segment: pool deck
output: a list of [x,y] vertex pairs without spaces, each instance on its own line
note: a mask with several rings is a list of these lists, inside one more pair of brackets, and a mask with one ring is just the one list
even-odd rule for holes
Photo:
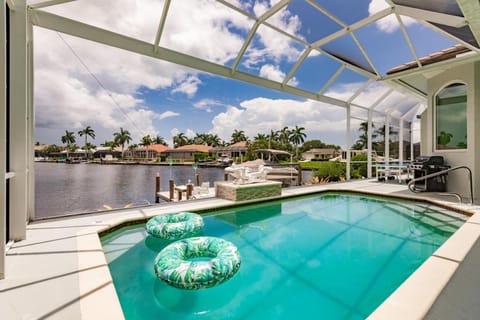
[[[123,319],[121,307],[115,291],[99,238],[98,233],[123,222],[147,218],[162,213],[185,210],[191,211],[229,206],[235,202],[216,198],[210,198],[98,213],[38,221],[29,224],[27,228],[27,239],[13,244],[6,254],[6,279],[0,281],[0,302],[1,318],[10,320],[51,319]],[[411,194],[403,183],[380,183],[373,180],[358,181],[282,189],[282,197],[328,191],[342,190],[420,199],[427,197],[437,204],[472,214],[468,221],[393,293],[381,306],[370,315],[369,319],[475,319],[480,313],[478,298],[480,291],[480,278],[478,274],[480,267],[480,205],[461,204],[453,197],[440,197],[430,194]]]

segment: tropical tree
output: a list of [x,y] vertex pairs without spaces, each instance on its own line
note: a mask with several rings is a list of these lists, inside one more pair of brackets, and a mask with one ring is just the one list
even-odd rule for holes
[[185,145],[188,143],[188,137],[186,137],[184,133],[181,132],[179,133],[173,137],[173,141],[174,147],[175,148]]
[[62,143],[68,145],[66,146],[67,154],[67,159],[69,156],[70,146],[76,142],[76,138],[74,134],[74,132],[66,130],[64,135],[61,137],[61,141]]
[[116,141],[112,140],[113,141],[108,141],[106,140],[105,142],[100,145],[104,147],[108,147],[112,150],[119,145],[118,144]]
[[84,147],[84,148],[88,153],[91,150],[95,149],[96,147],[97,146],[89,142],[88,141]]
[[138,148],[138,144],[132,144],[128,146],[129,154],[130,154],[130,158],[133,158],[134,150]]
[[269,137],[268,136],[264,134],[259,133],[254,137],[254,141],[264,141],[268,140]]
[[279,136],[279,132],[277,131],[275,131],[272,129],[271,128],[270,133],[268,136],[269,142],[268,147],[270,150],[272,143],[272,141],[274,141],[278,140]]
[[[366,149],[368,146],[368,122],[361,122],[360,125],[359,129],[360,133],[359,137],[355,143],[353,144],[351,148],[355,150],[359,150]],[[372,133],[372,139],[376,139],[377,135],[376,131]],[[373,122],[372,124],[372,130],[374,127]]]
[[153,142],[153,141],[149,134],[147,134],[141,138],[141,143],[140,141],[139,145],[146,147],[146,158],[150,158],[148,156],[148,146],[154,143]]
[[219,146],[223,144],[222,139],[216,134],[208,134],[207,141],[207,145],[214,147],[215,147]]
[[120,128],[120,131],[113,134],[114,136],[114,142],[122,147],[122,159],[124,155],[124,153],[125,144],[128,144],[132,139],[130,134],[129,131],[122,128]]
[[235,143],[242,141],[246,141],[248,140],[247,136],[246,136],[244,131],[242,130],[235,129],[231,136],[232,140],[232,144]]
[[154,145],[155,144],[160,144],[165,146],[169,146],[168,145],[164,138],[158,135],[156,135],[156,137],[152,139]]
[[282,144],[288,144],[290,140],[290,131],[288,127],[289,126],[285,126],[285,127],[281,129],[278,133],[278,138]]
[[297,125],[296,124],[295,128],[290,131],[290,135],[289,140],[291,142],[295,145],[296,151],[296,157],[298,160],[298,146],[304,142],[307,135],[303,132],[305,129],[304,127],[300,127]]
[[[94,129],[92,129],[89,125],[82,130],[78,131],[78,135],[81,137],[84,136],[85,138],[85,149],[88,151],[87,146],[87,139],[89,135],[92,139],[95,139],[95,133]],[[87,159],[89,153],[87,152]]]

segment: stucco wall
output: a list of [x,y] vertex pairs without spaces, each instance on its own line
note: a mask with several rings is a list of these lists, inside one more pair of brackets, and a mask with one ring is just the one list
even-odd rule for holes
[[[422,141],[421,150],[421,155],[439,155],[443,156],[447,164],[452,167],[461,166],[468,166],[472,171],[474,179],[474,190],[476,199],[480,200],[480,173],[480,154],[480,139],[474,139],[480,135],[480,110],[477,106],[480,102],[480,90],[475,90],[475,88],[480,86],[480,64],[469,63],[465,65],[446,69],[442,72],[431,77],[428,81],[428,107],[422,115],[421,126],[421,137]],[[465,150],[435,150],[434,105],[434,97],[437,92],[447,85],[455,82],[464,82],[467,86],[467,142],[468,148]],[[467,173],[463,169],[449,174],[448,181],[448,191],[459,193],[463,196],[469,196],[469,186]]]

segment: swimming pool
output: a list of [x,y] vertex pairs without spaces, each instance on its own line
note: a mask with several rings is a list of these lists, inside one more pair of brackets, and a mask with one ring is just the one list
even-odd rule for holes
[[286,319],[316,316],[326,319],[364,319],[381,303],[464,222],[464,216],[426,204],[348,194],[329,193],[216,211],[204,216],[205,225],[202,235],[219,237],[232,242],[239,248],[242,258],[242,267],[232,279],[217,287],[195,291],[188,291],[170,287],[156,278],[153,269],[153,262],[158,252],[171,242],[150,237],[144,230],[144,224],[121,229],[103,238],[102,242],[112,276],[126,319]]

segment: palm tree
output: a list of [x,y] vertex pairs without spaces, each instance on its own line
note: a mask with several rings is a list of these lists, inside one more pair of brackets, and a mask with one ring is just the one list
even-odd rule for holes
[[[352,145],[352,149],[359,150],[366,149],[368,146],[368,122],[362,122],[359,127],[360,135],[356,142]],[[372,139],[376,138],[377,136],[376,131],[372,133]],[[373,122],[372,124],[372,128],[374,128]]]
[[114,141],[117,145],[121,145],[122,147],[122,159],[124,155],[124,148],[126,143],[128,144],[132,139],[128,130],[124,130],[123,128],[120,128],[120,131],[113,134],[114,136]]
[[214,147],[220,146],[222,143],[222,141],[220,137],[216,134],[208,134],[207,141],[207,145]]
[[[85,149],[87,149],[87,139],[89,135],[92,139],[95,139],[95,133],[93,129],[89,126],[87,126],[82,130],[78,131],[78,133],[80,137],[85,136]],[[87,154],[87,160],[88,158],[88,152]]]
[[156,137],[152,140],[153,142],[153,144],[160,144],[165,146],[169,146],[168,145],[164,138],[158,135],[156,135]]
[[61,137],[61,141],[62,143],[67,145],[66,149],[67,151],[67,158],[69,158],[69,153],[71,144],[73,144],[76,142],[76,138],[74,134],[74,132],[66,130],[65,133],[65,135]]
[[288,144],[289,143],[290,131],[288,127],[289,126],[286,126],[279,131],[279,135],[278,137],[281,143],[286,144]]
[[188,138],[184,135],[186,134],[179,132],[181,133],[179,133],[173,137],[173,139],[174,147],[176,148],[187,144],[188,140]]
[[279,137],[279,133],[278,131],[274,131],[272,128],[270,131],[270,134],[268,136],[269,141],[268,146],[269,149],[271,149],[271,143],[272,141],[276,141]]
[[270,137],[264,134],[259,133],[254,137],[254,141],[265,141]]
[[108,141],[106,140],[105,142],[101,144],[101,146],[106,147],[110,147],[111,151],[112,150],[119,145],[118,144],[118,143],[114,141]]
[[149,134],[147,134],[147,135],[141,138],[141,142],[139,144],[142,146],[146,147],[146,158],[148,158],[148,146],[154,143],[153,142],[153,141]]
[[248,139],[246,136],[244,131],[242,130],[235,129],[231,136],[232,138],[232,144],[235,143],[242,141],[247,141]]
[[290,135],[289,140],[295,145],[296,149],[296,157],[298,160],[298,146],[304,142],[307,136],[303,131],[306,129],[303,127],[298,127],[298,125],[296,125],[295,128],[290,131]]

